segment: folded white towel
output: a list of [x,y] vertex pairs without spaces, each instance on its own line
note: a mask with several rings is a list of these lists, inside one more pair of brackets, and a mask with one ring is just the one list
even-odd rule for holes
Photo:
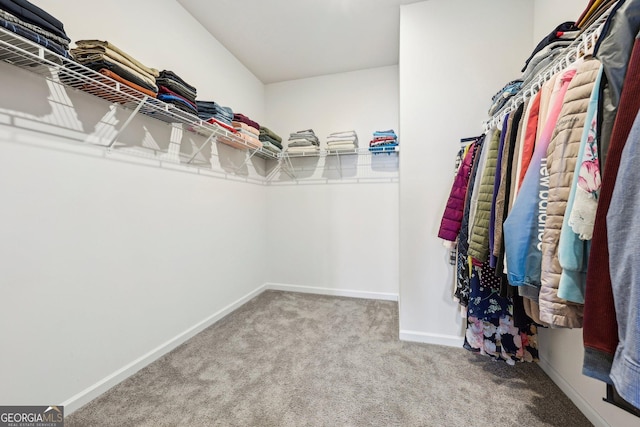
[[355,144],[351,143],[343,143],[339,144],[336,144],[328,145],[328,150],[331,151],[349,151],[354,150],[358,147]]
[[306,154],[317,153],[319,152],[319,147],[315,146],[308,146],[304,147],[291,147],[286,149],[287,153],[302,153]]

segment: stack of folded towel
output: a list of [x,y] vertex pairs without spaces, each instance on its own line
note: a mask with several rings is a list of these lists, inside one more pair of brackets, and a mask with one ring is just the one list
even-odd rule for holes
[[374,132],[373,137],[369,144],[369,150],[373,152],[389,151],[399,145],[397,136],[392,128],[391,130],[377,131]]
[[327,138],[327,150],[332,151],[351,151],[358,148],[358,139],[357,135],[355,131],[351,130],[352,131],[347,131],[337,132],[331,133]]
[[196,101],[197,90],[173,72],[168,70],[162,70],[156,80],[159,90],[158,99],[175,106],[183,111],[197,115],[198,111]]
[[262,143],[259,139],[260,131],[260,125],[249,118],[241,114],[234,114],[234,120],[232,121],[232,125],[237,132],[237,136],[241,138],[252,148],[258,149],[262,147]]
[[223,123],[228,126],[231,126],[233,120],[234,114],[233,110],[229,107],[225,107],[220,105],[214,101],[203,101],[197,100],[196,103],[198,111],[198,115],[202,120],[209,121],[212,123],[219,122]]
[[155,81],[156,77],[159,73],[158,70],[145,66],[134,58],[111,43],[107,41],[95,40],[81,40],[76,42],[77,47],[71,50],[71,54],[77,62],[102,74],[118,81],[125,85],[133,88],[149,96],[155,97],[158,91]]
[[312,129],[307,129],[291,133],[288,140],[287,153],[306,154],[314,154],[319,152],[319,141]]
[[0,0],[0,26],[20,36],[38,44],[51,51],[67,58],[70,56],[68,52],[70,40],[66,34],[62,22],[38,7],[25,0]]
[[260,129],[259,139],[262,143],[264,148],[272,152],[277,154],[282,151],[282,138],[269,129],[261,125]]

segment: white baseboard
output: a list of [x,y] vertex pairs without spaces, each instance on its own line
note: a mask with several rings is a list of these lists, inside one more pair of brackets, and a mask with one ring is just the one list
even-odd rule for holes
[[459,336],[451,335],[436,334],[413,331],[401,330],[399,336],[401,341],[406,341],[454,347],[462,347],[465,338]]
[[595,427],[611,427],[580,393],[553,367],[547,362],[541,359],[538,363],[542,369],[562,391],[578,408],[589,420]]
[[101,380],[63,402],[65,415],[68,415],[102,394],[111,388],[174,349],[238,308],[250,300],[262,293],[265,289],[264,284],[255,290],[237,300],[205,319],[152,350]]
[[362,291],[342,289],[327,288],[286,284],[274,283],[266,283],[264,286],[265,290],[274,290],[290,292],[306,293],[323,295],[348,297],[366,299],[371,299],[391,301],[398,301],[398,294]]

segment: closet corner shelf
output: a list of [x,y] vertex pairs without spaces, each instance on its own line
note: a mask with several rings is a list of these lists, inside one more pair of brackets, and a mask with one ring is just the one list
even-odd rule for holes
[[386,153],[388,154],[399,153],[399,146],[386,147],[358,148],[347,150],[326,150],[322,149],[312,153],[289,153],[285,151],[280,154],[280,158],[284,159],[303,158],[333,157],[339,157],[347,155],[373,155]]
[[277,160],[277,166],[260,184],[269,183],[277,171],[294,158],[313,157],[336,157],[340,163],[343,156],[370,156],[382,153],[391,154],[399,152],[399,147],[357,148],[350,150],[320,150],[314,153],[276,153],[262,147],[258,148],[249,144],[229,130],[201,119],[195,115],[181,110],[174,106],[140,92],[96,71],[77,63],[73,60],[50,51],[44,47],[0,27],[0,60],[11,65],[38,75],[47,80],[71,89],[82,91],[122,107],[130,111],[130,115],[106,144],[94,142],[88,143],[105,149],[105,153],[112,151],[137,157],[147,157],[141,152],[115,146],[118,138],[136,115],[140,114],[170,124],[179,125],[186,131],[203,136],[205,140],[192,155],[181,154],[175,159],[171,156],[166,157],[161,163],[176,163],[189,169],[194,168],[200,173],[213,176],[221,176],[227,179],[234,179],[229,173],[201,167],[194,160],[206,146],[217,141],[248,153],[243,165],[255,156],[268,160]]
[[279,156],[265,149],[252,147],[243,140],[222,127],[209,123],[190,113],[183,111],[172,105],[147,95],[65,57],[50,51],[40,45],[0,27],[0,60],[39,75],[46,79],[73,89],[83,91],[133,111],[131,115],[123,124],[108,148],[111,148],[120,134],[136,114],[142,114],[167,123],[180,124],[188,131],[201,135],[207,139],[198,152],[217,137],[223,137],[232,141],[235,145],[246,149],[253,155],[266,159],[277,160]]

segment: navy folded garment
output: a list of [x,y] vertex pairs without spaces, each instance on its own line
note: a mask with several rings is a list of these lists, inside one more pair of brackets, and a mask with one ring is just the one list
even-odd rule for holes
[[189,103],[183,99],[179,97],[173,95],[167,94],[158,94],[157,99],[161,100],[164,102],[169,103],[186,112],[191,113],[197,115],[198,111]]
[[63,24],[57,19],[40,8],[25,0],[0,0],[0,8],[9,12],[21,19],[25,21],[41,27],[61,37],[66,40],[71,41],[65,33]]
[[0,18],[0,25],[10,31],[42,46],[53,52],[65,57],[66,58],[70,58],[68,51],[64,49],[61,45],[45,37],[34,32],[25,27],[12,23]]

